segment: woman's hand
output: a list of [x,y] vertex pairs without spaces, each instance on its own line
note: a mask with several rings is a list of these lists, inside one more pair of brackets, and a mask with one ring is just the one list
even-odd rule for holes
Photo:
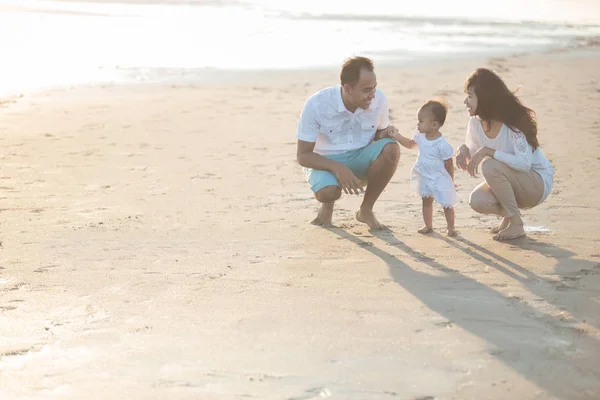
[[463,144],[459,147],[458,152],[456,158],[456,165],[459,169],[463,170],[467,170],[468,164],[471,158],[470,152],[467,146]]
[[486,147],[481,147],[472,157],[468,164],[468,173],[473,177],[477,177],[478,169],[479,164],[482,162],[485,157],[493,157],[494,153],[493,149]]

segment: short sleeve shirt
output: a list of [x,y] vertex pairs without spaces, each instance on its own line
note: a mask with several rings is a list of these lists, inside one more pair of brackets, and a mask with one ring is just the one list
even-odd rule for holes
[[383,129],[389,127],[389,103],[382,90],[376,89],[374,98],[367,110],[359,108],[353,113],[347,110],[342,100],[341,91],[341,84],[323,89],[311,96],[306,102],[303,108],[298,125],[297,136],[298,140],[315,143],[314,152],[323,155],[338,154],[362,148],[368,145],[373,139],[378,129]]

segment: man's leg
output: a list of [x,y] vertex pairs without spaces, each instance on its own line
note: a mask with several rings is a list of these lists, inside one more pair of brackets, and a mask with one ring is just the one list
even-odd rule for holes
[[386,228],[378,222],[374,215],[373,210],[374,205],[394,174],[398,164],[400,156],[400,149],[398,143],[394,142],[389,142],[384,145],[376,159],[372,163],[368,169],[367,176],[368,183],[360,209],[356,214],[356,219],[360,222],[366,223],[374,231]]
[[327,186],[321,189],[315,193],[315,197],[321,204],[318,213],[317,217],[310,224],[321,226],[332,226],[332,217],[334,208],[334,204],[341,196],[341,188],[337,186]]
[[326,226],[332,226],[332,217],[334,206],[334,202],[341,197],[341,189],[336,178],[331,172],[322,170],[317,170],[305,168],[306,177],[307,181],[310,185],[315,197],[321,204],[316,218],[311,222],[313,225]]

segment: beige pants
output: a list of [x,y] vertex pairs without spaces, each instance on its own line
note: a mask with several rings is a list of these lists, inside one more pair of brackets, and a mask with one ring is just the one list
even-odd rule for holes
[[495,159],[485,159],[481,166],[481,171],[486,181],[476,187],[470,196],[469,203],[473,210],[482,214],[493,214],[508,217],[519,214],[519,208],[526,209],[536,206],[542,198],[544,193],[544,183],[540,175],[532,170],[525,172],[518,171]]

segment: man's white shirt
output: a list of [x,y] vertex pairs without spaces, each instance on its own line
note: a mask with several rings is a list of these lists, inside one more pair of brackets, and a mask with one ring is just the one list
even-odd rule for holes
[[389,124],[389,103],[383,92],[377,89],[368,109],[364,110],[359,108],[353,113],[347,110],[342,100],[341,93],[341,84],[323,89],[313,95],[306,101],[301,114],[298,126],[297,139],[302,141],[315,143],[314,152],[323,155],[337,154],[359,149],[368,145],[373,139],[377,130],[387,128]]

